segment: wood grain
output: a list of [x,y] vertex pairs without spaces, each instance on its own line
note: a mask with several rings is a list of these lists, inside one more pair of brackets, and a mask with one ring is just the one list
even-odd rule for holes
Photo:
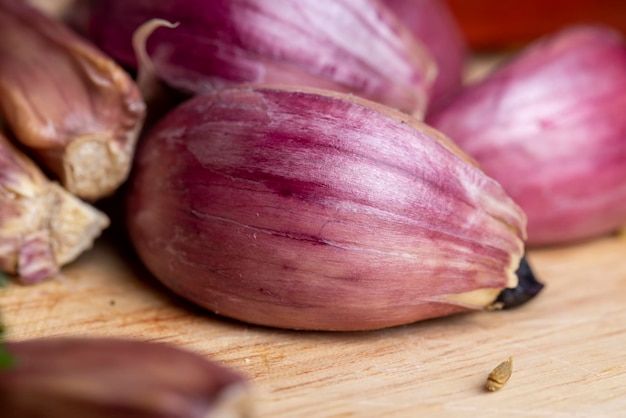
[[[286,331],[247,325],[207,313],[173,296],[142,270],[127,247],[107,238],[65,269],[62,277],[30,288],[11,283],[0,293],[0,304],[10,340],[59,335],[119,336],[164,341],[183,346],[243,371],[254,382],[256,411],[258,417],[412,417],[425,415],[431,417],[515,417],[538,416],[555,417],[620,416],[626,409],[626,238],[610,237],[574,246],[530,251],[529,260],[547,287],[541,296],[519,310],[465,314],[373,332],[334,333]],[[485,379],[494,366],[511,356],[515,357],[515,369],[508,385],[495,394],[484,391]]]

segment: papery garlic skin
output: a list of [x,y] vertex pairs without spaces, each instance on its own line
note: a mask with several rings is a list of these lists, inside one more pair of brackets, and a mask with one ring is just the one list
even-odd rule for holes
[[503,288],[517,286],[515,272],[523,252],[525,216],[495,181],[485,175],[457,146],[435,130],[393,109],[348,95],[301,88],[242,87],[193,98],[167,115],[140,145],[128,195],[128,225],[130,237],[142,261],[157,278],[180,295],[215,312],[252,323],[295,329],[354,330],[381,328],[488,306]]
[[616,230],[626,222],[626,75],[626,45],[620,34],[608,28],[580,26],[568,29],[540,40],[480,82],[468,88],[441,110],[429,115],[427,121],[450,137],[478,161],[487,173],[498,181],[524,210],[528,218],[528,245],[544,245],[571,242],[590,238]]
[[110,0],[98,3],[92,13],[91,32],[95,41],[116,59],[128,65],[135,65],[135,53],[130,45],[133,32],[147,21],[157,18],[179,24],[175,29],[158,29],[148,38],[147,46],[159,77],[172,86],[188,92],[200,93],[239,83],[274,83],[311,86],[352,93],[381,102],[419,117],[423,116],[437,72],[436,64],[428,51],[398,20],[396,16],[376,0],[319,0],[313,1],[267,0],[183,0],[139,1]]
[[112,60],[65,27],[61,23],[18,0],[1,0],[0,5],[0,114],[19,141],[36,155],[38,161],[57,176],[67,190],[83,199],[96,200],[111,194],[126,180],[131,166],[137,138],[145,117],[145,105],[132,79]]
[[0,134],[0,270],[17,276],[22,283],[32,284],[57,275],[60,267],[76,259],[79,255],[92,246],[93,242],[109,224],[108,216],[77,198],[55,183],[48,180],[37,166]]
[[444,0],[382,0],[383,4],[391,10],[419,41],[423,43],[434,58],[437,65],[437,76],[434,83],[429,104],[429,111],[439,106],[460,90],[463,84],[464,71],[469,55],[469,51],[458,23]]
[[12,356],[14,365],[0,371],[0,400],[2,404],[3,418],[46,417],[50,418],[115,417],[164,418],[243,418],[251,416],[252,402],[250,387],[243,375],[230,368],[173,345],[115,338],[45,338],[6,343],[6,351]]

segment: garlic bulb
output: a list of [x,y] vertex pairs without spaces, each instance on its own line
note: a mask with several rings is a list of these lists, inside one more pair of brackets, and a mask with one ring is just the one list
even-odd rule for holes
[[139,256],[157,279],[182,296],[217,313],[252,323],[288,328],[328,330],[356,330],[380,328],[491,306],[504,288],[515,288],[518,281],[515,273],[523,253],[526,216],[495,181],[483,173],[462,151],[437,131],[393,109],[352,96],[313,89],[262,86],[234,88],[192,98],[168,114],[141,143],[128,193],[128,229]]
[[467,88],[443,108],[429,115],[427,122],[445,133],[478,161],[486,172],[500,183],[528,215],[528,244],[539,245],[563,243],[586,239],[615,230],[626,222],[626,110],[626,44],[620,34],[608,28],[599,26],[580,26],[567,29],[538,41],[480,82]]
[[437,70],[435,61],[423,44],[415,39],[392,12],[375,0],[308,0],[304,1],[282,0],[183,0],[139,1],[110,0],[96,3],[91,13],[91,33],[95,42],[115,58],[127,65],[135,65],[135,53],[132,47],[132,35],[139,27],[152,19],[163,19],[179,26],[156,30],[148,39],[147,46],[158,76],[170,85],[188,92],[201,93],[237,83],[274,83],[311,86],[352,93],[384,103],[420,117],[424,114]]

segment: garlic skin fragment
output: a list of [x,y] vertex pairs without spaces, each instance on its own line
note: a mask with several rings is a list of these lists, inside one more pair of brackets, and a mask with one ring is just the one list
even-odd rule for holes
[[615,231],[626,223],[626,65],[626,42],[618,32],[603,26],[576,26],[551,35],[536,42],[479,82],[468,87],[442,108],[428,115],[427,122],[449,136],[478,161],[486,172],[500,183],[528,216],[528,245],[550,245],[576,242]]
[[187,350],[172,345],[117,338],[97,338],[59,337],[10,342],[6,343],[6,350],[13,357],[14,365],[0,371],[0,398],[4,418],[42,417],[57,418],[93,418],[126,417],[151,418],[243,418],[252,416],[252,395],[249,383],[239,372]]
[[92,246],[93,242],[109,224],[109,219],[103,213],[69,193],[57,184],[48,180],[34,163],[12,145],[7,138],[0,134],[0,270],[17,276],[23,284],[32,284],[57,275],[60,267],[76,259],[79,255]]
[[66,189],[77,196],[89,200],[96,200],[111,194],[127,179],[135,149],[137,138],[145,117],[145,105],[136,86],[128,74],[112,60],[68,29],[60,22],[21,1],[13,0],[0,0],[0,115],[17,139],[35,155],[38,162],[55,174]]
[[94,4],[91,15],[90,33],[96,43],[114,58],[126,65],[137,65],[132,45],[132,34],[143,24],[153,19],[163,19],[179,26],[173,29],[162,28],[155,31],[147,41],[147,49],[154,63],[158,77],[175,88],[188,92],[202,93],[239,83],[273,83],[308,86],[353,93],[400,109],[421,118],[425,112],[437,71],[437,65],[425,46],[415,38],[393,13],[376,0],[327,0],[305,1],[281,0],[163,0],[159,1],[145,0],[110,0]]
[[212,311],[247,322],[284,328],[330,330],[361,330],[387,327],[484,307],[492,303],[503,288],[517,287],[515,272],[523,253],[526,217],[495,181],[484,174],[456,145],[433,128],[392,109],[351,95],[311,89],[267,86],[234,88],[192,98],[168,114],[141,143],[129,187],[127,212],[130,237],[142,261],[159,280],[180,295]]

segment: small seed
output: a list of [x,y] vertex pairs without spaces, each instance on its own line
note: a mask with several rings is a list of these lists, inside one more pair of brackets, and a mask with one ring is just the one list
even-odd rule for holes
[[513,370],[512,365],[512,356],[508,360],[503,362],[496,367],[489,375],[487,379],[486,385],[486,389],[491,392],[496,391],[502,388],[510,378]]

